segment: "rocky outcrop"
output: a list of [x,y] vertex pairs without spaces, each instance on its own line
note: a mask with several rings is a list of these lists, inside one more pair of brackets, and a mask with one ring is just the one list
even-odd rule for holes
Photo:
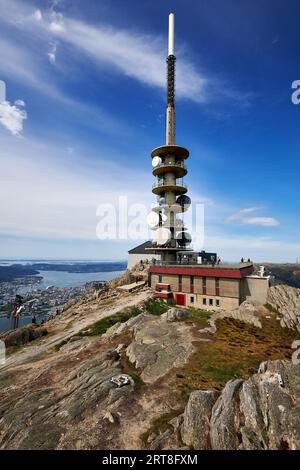
[[182,440],[187,445],[197,449],[234,450],[242,449],[249,450],[263,450],[300,449],[300,365],[293,365],[290,361],[275,361],[262,363],[258,373],[246,380],[234,380],[227,383],[219,397],[213,392],[204,392],[200,391],[192,393],[184,413],[184,419],[181,431]]
[[24,345],[38,338],[47,334],[47,330],[45,328],[41,328],[33,325],[28,325],[15,330],[11,330],[0,335],[0,340],[4,341],[6,348],[13,346],[19,346]]
[[129,360],[137,368],[142,371],[141,376],[144,382],[149,383],[154,382],[175,367],[180,367],[184,365],[193,351],[192,340],[192,336],[190,332],[190,327],[183,323],[179,322],[167,323],[164,318],[157,318],[153,317],[151,321],[142,322],[135,325],[133,329],[134,339],[127,349],[126,353]]
[[230,318],[245,322],[259,328],[263,328],[260,319],[262,311],[266,309],[262,306],[258,306],[253,303],[248,301],[244,301],[239,307],[238,309],[230,311],[222,311],[213,313],[208,320],[209,327],[202,330],[214,334],[217,330],[216,321],[226,318]]
[[169,322],[180,321],[185,320],[192,317],[192,314],[190,310],[173,307],[174,308],[170,308],[164,315],[163,313],[163,318],[164,318]]
[[219,395],[216,391],[204,391],[200,390],[192,392],[185,410],[181,432],[182,440],[188,447],[199,450],[210,448],[210,425],[211,413],[213,406]]
[[280,313],[281,317],[281,321],[280,322],[282,327],[287,327],[291,329],[297,329],[300,333],[300,289],[295,288],[285,285],[277,285],[271,287],[268,292],[267,303]]
[[131,329],[135,326],[145,322],[148,321],[153,320],[153,316],[149,314],[143,312],[143,313],[131,318],[125,322],[121,323],[120,321],[107,330],[105,334],[102,337],[107,340],[111,340],[118,336],[122,334],[126,331]]
[[[56,372],[60,382],[56,383],[52,381],[53,371],[46,371],[36,376],[32,373],[30,382],[24,384],[21,389],[14,388],[8,388],[6,393],[2,393],[0,405],[0,449],[88,449],[99,448],[99,442],[103,448],[113,448],[118,440],[115,430],[119,422],[123,406],[128,406],[132,400],[134,388],[134,383],[131,378],[128,385],[119,388],[111,382],[112,377],[117,376],[122,372],[119,364],[118,355],[113,352],[100,353],[78,365],[75,363],[79,353],[77,350],[75,355],[67,355],[61,362],[57,362]],[[64,371],[66,360],[73,366],[66,375]],[[90,351],[92,351],[94,341],[90,339]],[[5,375],[1,377],[5,382]]]
[[211,449],[219,449],[234,450],[239,447],[239,428],[241,424],[239,409],[239,392],[243,382],[242,380],[232,380],[227,383],[218,399],[213,407],[210,423],[210,433]]

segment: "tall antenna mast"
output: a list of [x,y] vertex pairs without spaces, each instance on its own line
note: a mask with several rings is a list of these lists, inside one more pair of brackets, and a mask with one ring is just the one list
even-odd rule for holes
[[175,17],[173,13],[170,13],[169,18],[169,37],[168,46],[167,69],[167,100],[166,123],[166,145],[175,145],[175,64],[176,58],[174,54],[174,43],[175,21]]

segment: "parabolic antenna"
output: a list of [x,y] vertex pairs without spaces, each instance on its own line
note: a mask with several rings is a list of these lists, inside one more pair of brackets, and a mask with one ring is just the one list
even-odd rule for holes
[[154,168],[160,165],[162,162],[161,158],[158,156],[157,156],[153,158],[152,161],[152,165]]
[[189,196],[185,195],[181,195],[176,199],[176,203],[180,205],[183,208],[187,209],[191,204],[191,200]]
[[179,219],[176,219],[176,223],[175,225],[177,229],[182,229],[183,231],[184,225],[184,224],[183,220]]
[[191,235],[187,232],[185,231],[183,231],[179,233],[176,238],[177,242],[180,245],[178,246],[183,246],[187,245],[191,243],[192,239]]
[[147,218],[147,222],[150,228],[153,229],[157,227],[159,223],[159,216],[156,212],[152,211],[148,214]]
[[167,213],[166,215],[164,212],[161,212],[161,219],[163,223],[167,221],[168,219]]
[[164,245],[171,237],[171,233],[169,229],[160,227],[154,233],[154,241],[159,245]]
[[165,197],[159,197],[158,201],[160,205],[164,205],[166,202],[166,201]]

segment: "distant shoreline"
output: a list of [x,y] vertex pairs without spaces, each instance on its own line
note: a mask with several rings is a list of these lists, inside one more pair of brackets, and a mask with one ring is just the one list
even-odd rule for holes
[[0,265],[0,282],[11,282],[18,278],[28,276],[37,276],[42,271],[49,271],[73,273],[88,273],[107,272],[122,271],[126,269],[126,262],[111,262],[107,261],[103,262],[50,262],[39,262],[22,264],[19,262],[14,263],[11,259],[11,264],[7,265]]

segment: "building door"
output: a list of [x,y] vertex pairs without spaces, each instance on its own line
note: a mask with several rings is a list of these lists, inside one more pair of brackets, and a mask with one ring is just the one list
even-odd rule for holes
[[185,294],[176,294],[176,304],[179,305],[185,306],[186,305],[186,301]]

